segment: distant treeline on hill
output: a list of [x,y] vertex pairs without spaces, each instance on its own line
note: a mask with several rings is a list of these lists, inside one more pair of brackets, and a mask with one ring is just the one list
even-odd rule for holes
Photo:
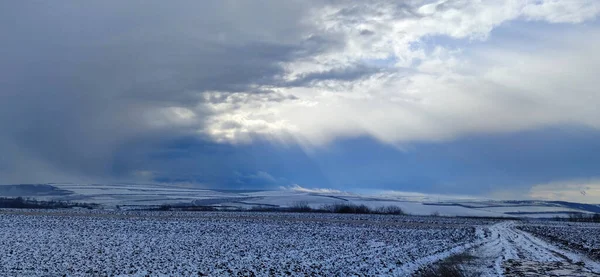
[[581,213],[573,213],[566,217],[558,217],[558,216],[553,219],[556,221],[560,221],[579,222],[595,222],[600,223],[600,213],[589,214]]
[[[318,208],[313,208],[304,202],[299,202],[289,207],[256,206],[247,211],[262,212],[288,212],[311,213],[325,213],[360,214],[388,214],[401,215],[405,214],[401,208],[396,206],[386,206],[375,208],[371,208],[365,205],[359,205],[348,203],[325,204]],[[216,207],[208,206],[180,206],[163,205],[149,210],[158,210],[167,211],[171,210],[190,211],[214,211],[221,210]],[[243,209],[238,208],[233,211],[242,211]]]
[[600,213],[590,214],[576,213],[578,214],[573,214],[569,215],[568,220],[568,221],[577,222],[599,222],[600,224]]
[[30,209],[47,209],[70,208],[85,208],[92,209],[97,207],[97,204],[79,203],[70,202],[64,201],[41,201],[33,199],[29,199],[21,197],[11,198],[4,197],[0,197],[0,208]]

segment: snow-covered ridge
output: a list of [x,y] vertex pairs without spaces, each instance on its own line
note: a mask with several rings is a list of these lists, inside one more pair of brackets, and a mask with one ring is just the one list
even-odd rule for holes
[[52,200],[99,204],[107,208],[134,206],[181,205],[228,207],[244,209],[255,207],[269,207],[280,208],[293,206],[302,203],[315,208],[330,204],[342,203],[365,205],[374,208],[385,206],[398,206],[407,213],[417,215],[425,215],[436,214],[452,216],[507,217],[531,217],[540,218],[544,217],[565,216],[574,213],[600,212],[600,205],[545,201],[501,201],[470,199],[446,199],[435,201],[429,198],[417,197],[412,198],[398,194],[366,195],[330,190],[314,190],[295,187],[276,190],[213,190],[186,186],[143,184],[82,184],[54,183],[52,184],[24,185],[0,185],[0,197],[27,197],[39,200]]

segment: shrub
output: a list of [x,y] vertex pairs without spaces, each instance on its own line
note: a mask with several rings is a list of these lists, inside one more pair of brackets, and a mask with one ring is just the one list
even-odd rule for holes
[[333,204],[325,205],[322,207],[322,211],[323,210],[334,213],[353,214],[369,214],[374,212],[367,206],[365,205],[359,205],[344,203],[335,203],[337,204]]
[[389,206],[383,206],[376,209],[376,213],[381,214],[388,214],[401,215],[405,214],[403,210],[400,207],[391,205]]
[[568,221],[577,222],[600,222],[600,214],[598,213],[593,214],[575,213],[571,213],[569,216]]
[[313,212],[314,210],[309,206],[307,202],[301,201],[302,202],[297,202],[292,205],[288,210],[291,212]]
[[217,211],[217,208],[216,208],[212,206],[184,206],[180,208],[180,210],[185,211]]
[[163,211],[170,211],[172,207],[170,206],[172,205],[164,204],[160,206],[159,205],[158,210]]

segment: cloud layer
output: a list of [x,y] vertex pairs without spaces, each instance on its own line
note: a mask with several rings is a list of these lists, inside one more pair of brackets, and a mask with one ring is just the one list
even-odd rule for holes
[[[580,124],[597,128],[600,124],[597,111],[591,103],[598,100],[595,90],[598,84],[593,75],[600,63],[594,49],[599,30],[594,26],[564,25],[555,28],[552,23],[578,23],[592,19],[598,14],[599,5],[591,1],[549,1],[543,2],[511,1],[505,2],[441,1],[427,4],[410,2],[401,5],[379,2],[354,5],[331,5],[321,10],[318,16],[312,15],[321,27],[315,31],[343,38],[342,46],[286,63],[288,84],[271,88],[276,94],[294,96],[287,101],[275,102],[248,97],[214,117],[208,128],[219,140],[244,141],[248,133],[271,135],[291,135],[312,145],[321,145],[339,137],[369,135],[387,143],[427,140],[440,141],[477,133],[517,131],[564,124]],[[221,125],[238,127],[224,131]],[[557,110],[568,110],[573,112],[562,113]],[[544,22],[542,27],[534,23]]]
[[[312,155],[345,139],[368,137],[402,152],[419,143],[446,143],[484,134],[507,134],[560,126],[577,126],[591,130],[600,129],[599,84],[600,57],[596,54],[600,29],[596,19],[600,11],[600,4],[596,0],[474,1],[339,1],[335,0],[285,1],[264,0],[249,2],[231,0],[167,3],[156,1],[107,1],[83,4],[74,0],[58,3],[7,2],[0,4],[0,31],[3,35],[0,69],[0,183],[64,181],[187,181],[212,186],[289,186],[301,180],[321,182],[307,185],[321,186],[330,173],[313,170]],[[266,142],[285,149],[273,152],[302,157],[299,166],[317,175],[304,179],[289,168],[271,172],[242,156],[253,147],[269,152]],[[394,174],[373,181],[388,189]],[[178,168],[160,162],[175,159]],[[289,158],[267,157],[289,163]]]

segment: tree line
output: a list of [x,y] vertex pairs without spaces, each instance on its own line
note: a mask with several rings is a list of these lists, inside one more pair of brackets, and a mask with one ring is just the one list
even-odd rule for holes
[[75,207],[91,209],[95,208],[99,205],[96,204],[84,203],[78,203],[66,201],[57,201],[53,200],[47,201],[41,201],[39,200],[20,197],[13,198],[5,197],[0,197],[0,208],[28,209],[48,209],[71,208],[75,208]]

